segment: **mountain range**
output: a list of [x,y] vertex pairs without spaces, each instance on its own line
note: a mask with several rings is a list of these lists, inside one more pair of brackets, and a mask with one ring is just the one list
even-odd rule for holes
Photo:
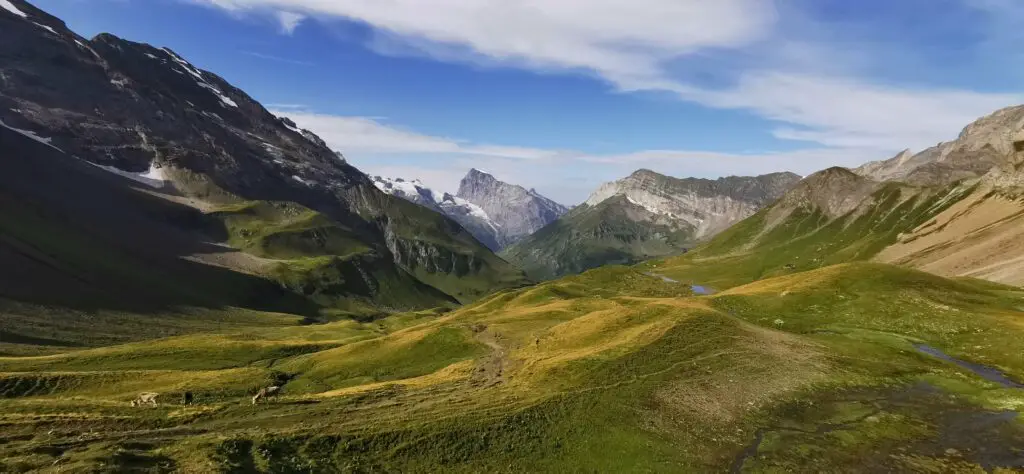
[[680,253],[726,229],[777,199],[801,179],[793,173],[778,173],[755,177],[731,177],[712,180],[691,178],[679,179],[659,174],[649,170],[639,170],[626,178],[602,185],[586,201],[552,224],[502,252],[502,256],[521,267],[533,278],[548,279],[609,264],[629,264],[652,258]]

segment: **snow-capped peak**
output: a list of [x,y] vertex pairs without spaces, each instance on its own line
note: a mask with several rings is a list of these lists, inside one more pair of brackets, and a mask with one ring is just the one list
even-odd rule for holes
[[418,180],[409,181],[399,178],[391,178],[378,176],[374,176],[372,179],[375,186],[383,192],[400,197],[413,202],[430,207],[436,207],[440,202],[433,190],[426,187]]
[[481,207],[467,200],[448,193],[440,194],[427,187],[418,179],[410,180],[373,176],[372,181],[377,188],[384,192],[431,209],[445,215],[459,223],[470,232],[479,240],[493,249],[498,248],[497,236],[499,227]]

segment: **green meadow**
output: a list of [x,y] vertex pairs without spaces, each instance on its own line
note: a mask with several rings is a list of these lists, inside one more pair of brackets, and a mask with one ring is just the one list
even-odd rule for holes
[[[923,343],[955,358],[982,365],[1024,382],[1024,290],[971,280],[951,280],[884,264],[848,263],[764,279],[704,296],[638,268],[608,267],[531,287],[501,292],[458,309],[401,313],[369,321],[346,319],[324,324],[235,324],[193,334],[90,348],[54,348],[46,354],[0,357],[0,471],[77,472],[524,472],[727,472],[851,471],[976,472],[1018,469],[1024,464],[1024,390],[989,381],[970,369],[916,350]],[[251,395],[267,385],[282,385],[281,396],[253,405]],[[158,407],[131,407],[129,402],[141,392],[159,392]],[[181,405],[184,392],[194,393],[195,404]]]

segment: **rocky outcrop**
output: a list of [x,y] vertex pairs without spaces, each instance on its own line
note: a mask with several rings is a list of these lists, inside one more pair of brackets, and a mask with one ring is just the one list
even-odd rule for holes
[[660,215],[692,227],[694,240],[699,240],[713,235],[751,215],[759,209],[775,201],[800,180],[799,176],[792,173],[776,173],[755,177],[728,177],[715,180],[693,178],[679,179],[642,169],[623,179],[603,185],[589,197],[585,204],[592,207],[613,196],[624,196],[631,202],[656,215]]
[[768,214],[768,228],[772,227],[795,210],[818,211],[830,218],[838,218],[854,210],[880,186],[879,182],[866,178],[842,167],[833,167],[813,174],[802,180],[773,205]]
[[528,190],[520,186],[502,182],[490,174],[476,169],[471,169],[461,182],[456,196],[480,207],[498,228],[496,238],[498,245],[503,248],[541,229],[567,212],[568,208],[541,195],[532,189]]

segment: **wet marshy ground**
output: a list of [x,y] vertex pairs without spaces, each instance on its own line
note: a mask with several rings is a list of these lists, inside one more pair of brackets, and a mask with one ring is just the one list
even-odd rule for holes
[[965,402],[959,397],[926,383],[922,382],[899,388],[852,391],[814,399],[790,402],[778,408],[770,425],[757,431],[753,442],[733,460],[731,472],[784,471],[809,472],[841,472],[849,470],[863,472],[904,472],[909,471],[944,472],[975,469],[1024,468],[1024,424],[1016,411],[983,409]]

